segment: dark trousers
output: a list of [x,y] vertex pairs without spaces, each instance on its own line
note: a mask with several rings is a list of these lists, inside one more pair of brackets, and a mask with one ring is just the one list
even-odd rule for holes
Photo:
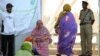
[[15,40],[14,35],[1,35],[1,49],[3,53],[3,56],[14,56],[15,52]]

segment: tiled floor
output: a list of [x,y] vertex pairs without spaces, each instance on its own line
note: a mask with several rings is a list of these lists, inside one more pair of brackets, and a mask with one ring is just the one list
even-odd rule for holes
[[[74,51],[74,55],[72,56],[79,56],[77,55],[81,53],[81,51],[80,40],[80,36],[77,36],[76,41],[76,42],[73,49]],[[56,49],[57,51],[56,47],[57,48],[55,44],[57,43],[57,38],[58,40],[57,36],[52,36],[53,40],[53,43],[51,44],[54,44],[49,47],[50,51],[50,55],[48,56],[57,56],[55,55],[56,53]],[[93,41],[93,55],[91,56],[98,56],[98,51],[97,40],[97,36],[95,34],[93,37],[92,43]],[[63,55],[61,56],[65,56],[67,55]],[[77,43],[78,43],[78,44],[77,45]]]

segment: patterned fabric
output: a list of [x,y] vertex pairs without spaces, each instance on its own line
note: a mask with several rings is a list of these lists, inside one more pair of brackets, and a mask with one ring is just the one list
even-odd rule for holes
[[66,13],[63,17],[61,17],[59,24],[60,31],[59,35],[58,46],[58,53],[60,54],[64,54],[69,56],[69,55],[73,54],[73,53],[72,49],[75,42],[75,40],[77,32],[77,27],[74,16],[73,15],[71,12]]
[[33,55],[29,52],[25,50],[19,50],[16,54],[15,56],[35,56]]
[[39,31],[37,28],[37,27],[33,30],[32,35],[35,42],[33,45],[35,47],[36,47],[37,50],[41,56],[49,56],[48,44],[52,42],[51,41],[50,35],[47,29],[43,26],[42,27]]
[[15,56],[35,56],[33,55],[32,54],[32,43],[31,42],[27,42],[27,41],[23,43],[21,47],[21,50],[18,51]]
[[26,50],[30,52],[32,51],[32,43],[27,41],[26,41],[22,44],[21,48],[22,50]]
[[55,25],[55,29],[56,29],[60,26],[58,24],[61,18],[61,17],[65,15],[65,13],[69,13],[67,12],[71,11],[71,6],[69,4],[65,4],[63,7],[63,11],[61,12],[60,13],[57,21]]

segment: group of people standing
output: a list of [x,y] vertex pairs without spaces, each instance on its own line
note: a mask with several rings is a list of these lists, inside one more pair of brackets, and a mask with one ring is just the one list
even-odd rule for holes
[[[62,56],[60,55],[64,54],[68,56],[72,56],[73,55],[73,51],[72,51],[74,43],[75,43],[75,41],[77,33],[77,26],[74,16],[71,12],[71,6],[69,4],[65,4],[63,7],[63,11],[60,13],[57,21],[55,25],[55,31],[58,35],[59,34],[58,46],[57,49],[58,53],[57,56]],[[82,1],[82,8],[83,8],[80,12],[79,21],[80,19],[80,30],[81,42],[82,54],[78,56],[92,56],[92,25],[93,25],[95,20],[94,17],[93,13],[91,9],[87,8],[88,4],[88,2],[84,1]]]
[[[75,43],[75,41],[77,33],[77,24],[75,20],[75,18],[72,12],[71,11],[71,6],[69,4],[65,4],[63,7],[63,11],[60,12],[62,13],[60,13],[57,21],[54,27],[55,28],[55,32],[59,35],[58,39],[57,52],[59,52],[55,55],[59,56],[64,55],[62,54],[69,56],[73,56],[73,50],[72,50]],[[3,56],[13,56],[15,55],[14,51],[15,53],[15,39],[14,37],[15,27],[13,19],[12,9],[13,5],[10,3],[9,2],[6,6],[6,10],[7,8],[6,12],[2,13],[0,19],[2,19],[2,23],[1,27],[2,25],[1,40],[1,51],[3,52]],[[95,20],[94,17],[92,10],[87,8],[88,4],[88,2],[84,1],[82,1],[82,5],[83,9],[80,12],[79,21],[80,19],[80,32],[81,40],[82,54],[78,56],[92,56],[92,26]],[[36,24],[36,26],[33,30],[31,35],[33,40],[32,43],[34,44],[31,46],[35,47],[40,56],[49,56],[49,50],[48,46],[52,41],[51,36],[48,30],[43,24],[42,20],[38,20]]]

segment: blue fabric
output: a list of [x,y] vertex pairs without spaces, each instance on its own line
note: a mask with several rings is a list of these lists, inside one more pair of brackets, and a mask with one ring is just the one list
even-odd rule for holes
[[[72,49],[75,42],[77,31],[77,27],[74,16],[72,16],[74,15],[70,12],[66,14],[61,18],[59,23],[60,31],[58,43],[58,53],[61,54],[69,55],[73,54],[73,53]],[[63,36],[67,33],[65,32],[70,32],[70,33],[67,37]],[[69,17],[67,21],[66,19],[66,15],[67,16]]]

